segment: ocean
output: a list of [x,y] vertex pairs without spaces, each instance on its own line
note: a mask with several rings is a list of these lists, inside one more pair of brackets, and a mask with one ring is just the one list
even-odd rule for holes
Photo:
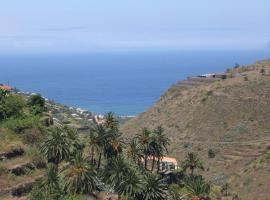
[[23,91],[40,93],[44,96],[57,102],[70,106],[83,108],[99,114],[103,114],[110,111],[122,116],[134,116],[144,111],[156,102],[159,98],[172,84],[189,76],[215,72],[223,72],[228,68],[232,67],[237,63],[241,65],[249,64],[261,59],[270,58],[270,50],[262,51],[175,51],[131,52],[105,52],[82,54],[56,54],[0,55],[0,83],[9,84]]

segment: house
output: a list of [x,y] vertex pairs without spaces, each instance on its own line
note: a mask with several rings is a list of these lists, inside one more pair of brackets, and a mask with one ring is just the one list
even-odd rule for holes
[[215,73],[211,74],[203,74],[198,76],[198,77],[207,78],[213,78],[226,79],[227,78],[227,74],[223,73]]
[[[167,157],[165,156],[161,158],[159,166],[160,172],[165,172],[176,171],[174,170],[178,169],[178,163],[176,159],[177,158],[171,157]],[[148,158],[148,162],[149,168],[152,164],[153,158],[152,156]],[[157,160],[159,159],[155,158],[155,164],[157,164]]]
[[164,157],[161,159],[160,166],[161,172],[173,171],[177,169],[178,169],[178,164],[176,159],[172,157]]
[[198,77],[207,78],[215,78],[215,74],[201,74],[203,75],[199,75]]
[[100,115],[95,115],[94,117],[94,121],[98,124],[103,124],[105,121],[104,116]]
[[72,113],[71,116],[74,117],[79,117],[79,115],[75,113]]

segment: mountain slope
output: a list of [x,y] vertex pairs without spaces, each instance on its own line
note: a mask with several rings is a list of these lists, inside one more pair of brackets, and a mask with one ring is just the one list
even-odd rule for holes
[[[171,87],[160,99],[153,107],[128,122],[122,126],[122,130],[127,137],[135,134],[139,132],[141,128],[146,127],[154,128],[159,125],[163,126],[166,133],[171,138],[170,154],[177,157],[180,162],[188,151],[197,151],[204,160],[207,169],[205,173],[212,179],[224,179],[241,171],[257,158],[265,153],[270,145],[270,60],[264,60],[248,66],[235,68],[227,71],[227,79],[207,78],[201,77],[191,78],[180,82]],[[214,152],[216,158],[208,158],[208,151]],[[243,188],[242,193],[246,192]]]

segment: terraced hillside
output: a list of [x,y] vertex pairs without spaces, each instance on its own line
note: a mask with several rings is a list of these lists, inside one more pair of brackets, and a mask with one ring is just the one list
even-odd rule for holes
[[[132,136],[139,132],[141,128],[146,127],[154,128],[160,124],[164,127],[165,131],[171,139],[170,154],[181,161],[186,152],[191,151],[198,152],[202,158],[203,156],[206,169],[205,173],[213,180],[224,179],[236,175],[238,178],[234,180],[234,189],[247,199],[254,199],[252,195],[244,195],[249,193],[254,194],[259,187],[262,188],[269,186],[269,170],[267,176],[259,176],[259,170],[238,175],[244,170],[249,168],[251,164],[261,157],[265,156],[270,146],[270,60],[264,60],[248,66],[242,67],[237,67],[227,71],[227,79],[222,79],[198,77],[185,80],[173,85],[160,99],[154,106],[122,126],[122,130],[127,137]],[[248,178],[252,179],[255,173],[259,180],[256,188],[254,184],[245,180]],[[262,173],[267,171],[266,167],[269,167],[269,161],[265,160],[260,169]],[[259,199],[267,199],[270,194],[270,191],[264,190]],[[248,187],[249,184],[253,184],[253,187]]]
[[[28,143],[26,142],[24,137],[26,134],[19,135],[8,130],[4,129],[0,129],[0,150],[1,148],[0,157],[0,197],[7,199],[17,199],[21,198],[31,190],[34,183],[37,179],[43,176],[46,165],[45,160],[43,160],[36,149]],[[41,133],[37,130],[32,129],[27,131],[35,132],[36,136]]]
[[[0,97],[5,100],[0,102],[0,199],[26,199],[34,184],[37,180],[44,176],[47,165],[47,162],[38,149],[38,146],[43,137],[47,134],[47,129],[51,128],[53,124],[63,123],[76,128],[80,131],[82,127],[86,126],[84,121],[88,122],[89,127],[94,123],[88,119],[92,119],[91,113],[87,112],[81,112],[77,109],[71,109],[62,105],[48,101],[41,101],[42,97],[38,95],[27,95],[20,92],[12,91],[4,96],[1,92]],[[76,114],[76,117],[71,116]]]

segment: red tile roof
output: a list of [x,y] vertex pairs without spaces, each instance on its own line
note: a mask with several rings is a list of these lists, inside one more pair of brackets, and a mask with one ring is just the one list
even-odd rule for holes
[[[177,164],[177,162],[176,158],[171,157],[167,157],[165,156],[161,158],[161,161],[164,162],[170,162],[176,164]],[[153,158],[154,157],[150,156],[149,155],[148,160],[153,160]],[[157,158],[154,159],[157,160]]]
[[5,85],[1,85],[0,83],[0,89],[5,90],[11,90],[12,88],[12,87]]

